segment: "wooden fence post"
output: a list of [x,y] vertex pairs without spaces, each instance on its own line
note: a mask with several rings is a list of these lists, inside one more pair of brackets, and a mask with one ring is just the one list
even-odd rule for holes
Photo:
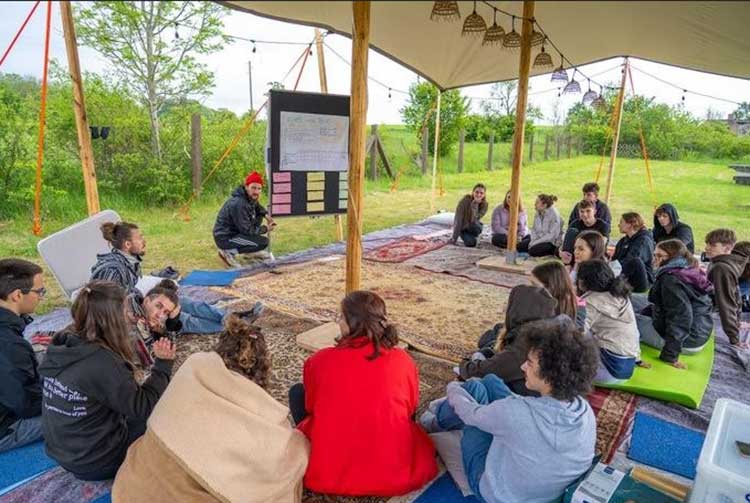
[[556,136],[556,160],[560,160],[561,146],[561,137],[558,132]]
[[421,160],[421,164],[422,176],[426,175],[428,167],[428,159],[429,137],[429,130],[426,124],[422,130],[422,141]]
[[549,135],[548,132],[545,136],[544,156],[544,160],[547,161],[549,158]]
[[458,173],[462,173],[464,165],[464,150],[465,134],[465,130],[461,128],[459,135],[458,163],[457,170]]
[[534,142],[535,135],[533,132],[529,137],[529,163],[533,162]]
[[494,132],[490,133],[489,140],[488,151],[487,166],[487,170],[492,172],[493,168],[493,156],[494,136]]
[[571,140],[571,136],[568,132],[567,137],[567,158],[570,159],[571,157],[571,146],[572,148]]
[[191,117],[191,153],[192,175],[192,182],[193,192],[196,197],[200,196],[202,180],[202,142],[201,119],[200,113],[193,113]]
[[371,137],[373,140],[371,144],[369,153],[370,173],[370,178],[373,180],[377,180],[378,175],[377,172],[377,148],[376,143],[378,138],[377,133],[378,125],[374,123],[371,127]]

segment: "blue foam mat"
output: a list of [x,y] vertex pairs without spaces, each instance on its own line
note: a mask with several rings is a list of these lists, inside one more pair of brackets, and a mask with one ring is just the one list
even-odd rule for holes
[[57,463],[46,455],[43,441],[39,441],[25,446],[0,453],[0,494],[7,492],[11,487],[19,483],[34,477],[53,467],[57,466]]
[[632,460],[689,478],[694,480],[698,460],[705,437],[703,433],[660,419],[645,413],[637,412],[635,417],[630,448],[627,456]]
[[473,496],[464,497],[456,484],[450,474],[446,471],[443,475],[436,479],[413,503],[479,503],[479,500]]
[[91,503],[111,503],[112,499],[111,498],[111,493],[107,493],[92,501]]
[[235,270],[196,270],[191,272],[179,282],[181,286],[186,286],[190,285],[195,286],[229,286],[236,278],[240,276],[241,271]]

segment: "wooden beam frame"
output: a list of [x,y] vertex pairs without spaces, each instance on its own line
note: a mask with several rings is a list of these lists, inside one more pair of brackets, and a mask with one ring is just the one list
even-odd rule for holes
[[616,123],[613,137],[609,168],[608,170],[607,181],[605,196],[605,203],[609,204],[612,193],[613,181],[620,135],[623,112],[623,108],[626,80],[629,69],[629,61],[625,57],[625,62],[623,67],[621,84],[614,113],[616,114]]

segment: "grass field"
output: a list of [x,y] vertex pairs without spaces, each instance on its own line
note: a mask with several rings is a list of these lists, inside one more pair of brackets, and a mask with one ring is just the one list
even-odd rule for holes
[[[611,207],[615,216],[627,211],[637,211],[651,219],[654,202],[672,202],[679,210],[681,218],[693,227],[698,248],[706,231],[718,227],[733,227],[741,239],[750,239],[750,187],[733,184],[733,170],[719,164],[651,161],[656,193],[651,194],[645,178],[643,160],[621,159],[617,163]],[[215,216],[225,196],[206,195],[193,206],[191,222],[181,220],[173,207],[151,208],[102,196],[102,208],[114,208],[124,219],[138,223],[144,231],[148,245],[144,265],[147,272],[171,264],[184,273],[196,268],[215,269],[220,267],[211,234]],[[397,191],[391,192],[391,181],[382,176],[377,182],[367,181],[364,208],[364,232],[416,221],[430,215],[430,177],[420,177],[414,165],[402,170]],[[579,197],[582,183],[593,180],[600,158],[590,156],[531,163],[524,166],[522,181],[523,200],[527,209],[532,207],[535,195],[540,192],[554,193],[559,199],[557,205],[565,219]],[[455,152],[448,158],[441,160],[444,195],[436,198],[435,210],[453,210],[458,199],[477,182],[486,183],[491,209],[501,200],[509,186],[510,172],[505,161],[497,164],[504,167],[486,172],[487,145],[467,143],[465,153],[465,173],[456,174]],[[335,240],[334,217],[302,218],[279,219],[280,225],[274,233],[273,251],[277,256],[293,251],[326,244]],[[31,234],[31,216],[0,222],[0,257],[17,256],[40,262],[36,250],[37,237]],[[408,136],[403,128],[386,127],[381,128],[388,154],[396,167],[411,163],[401,145],[401,139],[416,151],[416,140]],[[83,212],[66,211],[64,217],[51,217],[43,222],[45,236],[86,217]],[[47,274],[47,285],[50,292],[42,307],[43,311],[66,303],[52,276]],[[496,147],[497,160],[507,159],[508,144]]]

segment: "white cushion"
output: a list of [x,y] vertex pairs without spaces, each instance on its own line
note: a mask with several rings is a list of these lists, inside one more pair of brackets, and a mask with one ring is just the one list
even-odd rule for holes
[[436,224],[441,225],[452,226],[454,221],[455,213],[453,212],[443,212],[427,217],[423,222]]

